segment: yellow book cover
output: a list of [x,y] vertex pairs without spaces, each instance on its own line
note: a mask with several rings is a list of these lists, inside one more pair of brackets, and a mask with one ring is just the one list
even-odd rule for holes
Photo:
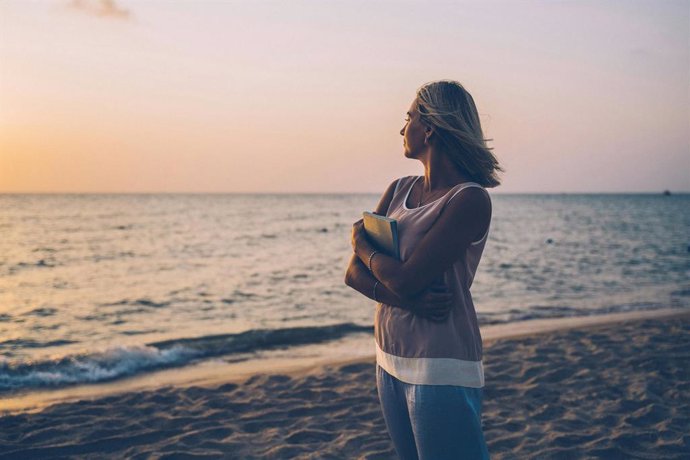
[[368,236],[379,250],[390,256],[400,260],[397,227],[397,222],[395,219],[380,215],[366,211],[363,214],[363,224]]

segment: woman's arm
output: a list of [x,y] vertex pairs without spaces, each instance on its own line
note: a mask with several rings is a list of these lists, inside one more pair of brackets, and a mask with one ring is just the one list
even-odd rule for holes
[[[464,190],[448,203],[435,223],[422,239],[410,257],[403,262],[379,252],[371,259],[371,269],[374,277],[390,291],[401,298],[413,297],[428,288],[448,270],[458,259],[464,255],[471,242],[478,240],[487,231],[491,216],[491,201],[483,190],[473,187]],[[353,225],[353,247],[356,255],[366,265],[375,248],[369,241],[363,228],[363,223],[361,219]]]
[[[385,216],[387,212],[393,197],[398,180],[391,183],[386,190],[382,196],[378,204],[374,213]],[[348,277],[351,273],[355,273],[356,267],[354,262],[359,262],[359,258],[353,257],[351,260],[346,272],[346,279],[345,283],[349,286],[348,281]],[[368,294],[362,292],[366,295]],[[358,290],[360,289],[354,288]],[[378,293],[378,286],[377,291]]]
[[[429,289],[414,297],[403,298],[390,290],[380,281],[376,289],[376,300],[391,306],[409,310],[415,313],[435,321],[446,321],[452,304],[452,295],[445,286],[434,289]],[[345,284],[351,287],[369,298],[374,299],[373,288],[377,280],[355,253],[351,259],[345,275]],[[387,215],[398,181],[394,181],[390,184],[380,200],[374,213],[381,215]]]
[[345,279],[345,284],[349,286],[371,299],[393,306],[405,309],[412,310],[412,303],[408,300],[400,298],[379,282],[376,288],[376,298],[374,299],[373,291],[374,285],[377,281],[356,255],[353,255],[348,268]]
[[356,255],[353,255],[346,277],[345,283],[349,286],[370,298],[391,306],[411,311],[415,314],[437,322],[444,322],[448,317],[453,304],[453,294],[443,286],[427,290],[415,298],[401,298],[392,292],[379,282],[376,289],[376,299],[374,299],[373,286],[377,281]]

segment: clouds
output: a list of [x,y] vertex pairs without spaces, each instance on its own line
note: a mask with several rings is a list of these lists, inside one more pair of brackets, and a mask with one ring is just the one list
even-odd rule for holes
[[73,9],[95,16],[108,19],[128,20],[132,18],[132,15],[130,11],[117,5],[114,0],[71,0],[69,6]]

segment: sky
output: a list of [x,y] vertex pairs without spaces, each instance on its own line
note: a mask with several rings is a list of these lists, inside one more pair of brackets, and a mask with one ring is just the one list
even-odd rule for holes
[[288,1],[0,0],[0,192],[81,193],[202,192],[285,193],[382,193],[391,181],[402,176],[424,174],[422,162],[404,157],[400,129],[418,86],[441,78],[460,81],[476,100],[484,133],[504,170],[495,193],[572,193],[690,191],[690,0],[508,1],[424,1],[292,0]]

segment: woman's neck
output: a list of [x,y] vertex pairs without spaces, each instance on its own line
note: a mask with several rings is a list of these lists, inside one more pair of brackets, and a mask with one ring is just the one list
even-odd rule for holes
[[458,168],[447,156],[431,150],[427,161],[421,160],[424,166],[424,179],[422,184],[424,193],[434,193],[435,191],[446,190],[460,183],[470,181],[469,177],[458,170]]

